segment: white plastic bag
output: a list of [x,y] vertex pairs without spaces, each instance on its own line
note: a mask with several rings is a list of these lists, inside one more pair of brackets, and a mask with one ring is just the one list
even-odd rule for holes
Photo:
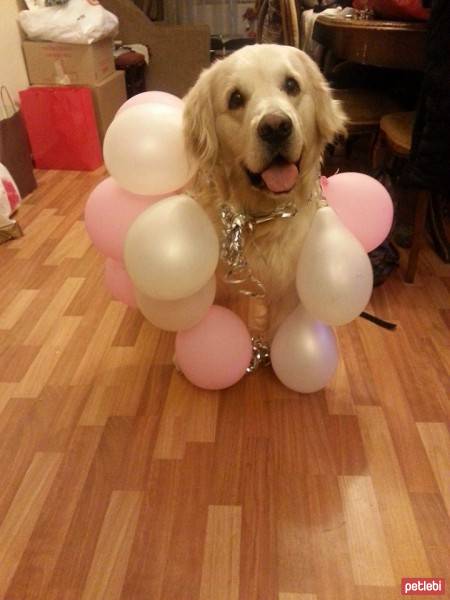
[[[71,0],[25,0],[25,3],[30,10],[43,7],[50,6],[66,4],[66,3]],[[96,0],[93,0],[93,3],[97,3]]]
[[29,39],[67,43],[90,44],[103,38],[116,35],[118,28],[118,17],[106,10],[95,0],[70,0],[67,4],[60,6],[47,7],[21,11],[19,15],[19,23]]
[[25,3],[28,9],[33,10],[44,7],[46,6],[45,1],[46,0],[25,0]]
[[0,162],[0,215],[5,222],[9,221],[9,217],[17,210],[21,200],[19,191],[11,175],[6,167]]

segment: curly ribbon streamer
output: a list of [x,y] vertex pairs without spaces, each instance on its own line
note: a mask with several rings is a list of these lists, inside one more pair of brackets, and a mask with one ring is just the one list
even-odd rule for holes
[[267,215],[255,217],[234,211],[228,204],[222,204],[219,209],[219,213],[223,228],[222,233],[221,258],[228,268],[223,280],[230,284],[240,286],[239,293],[258,298],[265,298],[266,292],[263,283],[254,275],[245,255],[245,251],[248,234],[252,233],[257,225],[279,218],[283,219],[290,218],[296,215],[297,209],[294,204],[280,208]]
[[258,337],[252,337],[252,358],[249,366],[246,371],[247,373],[251,373],[255,371],[260,367],[270,366],[271,362],[270,355],[270,348],[268,344]]

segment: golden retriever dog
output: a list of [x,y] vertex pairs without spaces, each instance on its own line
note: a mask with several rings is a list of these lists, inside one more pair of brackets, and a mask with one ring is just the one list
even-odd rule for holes
[[[255,226],[246,239],[245,255],[253,274],[264,285],[266,313],[248,325],[270,340],[279,324],[298,303],[295,287],[296,266],[304,238],[319,203],[311,199],[318,183],[322,155],[327,144],[345,130],[345,117],[338,102],[333,99],[327,84],[318,67],[305,53],[295,48],[270,44],[261,44],[243,48],[204,71],[185,98],[184,131],[188,153],[199,161],[199,170],[191,190],[192,196],[201,204],[217,227],[219,240],[223,231],[218,208],[225,202],[235,211],[256,218],[270,214],[284,206],[296,206],[298,213],[289,219],[275,218]],[[218,303],[233,306],[238,291],[235,286],[226,283],[218,276]]]

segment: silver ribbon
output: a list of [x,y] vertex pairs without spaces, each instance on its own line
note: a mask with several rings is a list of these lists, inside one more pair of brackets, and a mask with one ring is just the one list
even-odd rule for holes
[[252,216],[234,211],[229,205],[224,203],[219,208],[219,213],[223,228],[222,229],[221,258],[227,268],[224,278],[225,282],[233,285],[240,286],[239,293],[258,298],[264,298],[266,294],[263,283],[254,275],[245,255],[247,236],[252,233],[257,225],[276,219],[284,219],[294,217],[297,213],[297,207],[293,204],[277,209],[266,215]]
[[270,366],[271,362],[270,357],[270,349],[269,344],[265,342],[259,337],[252,337],[252,358],[249,366],[246,370],[247,373],[252,373],[256,371],[259,367],[265,367]]

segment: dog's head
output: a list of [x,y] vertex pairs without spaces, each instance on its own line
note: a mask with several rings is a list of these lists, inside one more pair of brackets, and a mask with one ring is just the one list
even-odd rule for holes
[[202,74],[185,99],[184,127],[188,151],[200,161],[200,169],[212,172],[216,167],[225,170],[233,185],[246,193],[256,190],[266,197],[287,199],[301,184],[302,174],[315,169],[326,144],[333,141],[336,134],[344,131],[345,118],[338,102],[333,100],[325,80],[315,63],[303,52],[295,48],[270,44],[249,46],[216,63]]

